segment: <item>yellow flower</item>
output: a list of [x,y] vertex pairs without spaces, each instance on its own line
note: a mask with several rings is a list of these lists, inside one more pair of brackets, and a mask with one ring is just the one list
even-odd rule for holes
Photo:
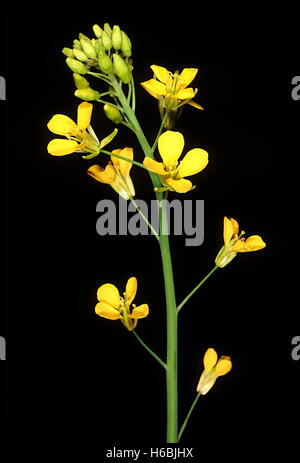
[[197,386],[197,391],[204,395],[212,388],[217,378],[226,374],[231,370],[232,366],[231,358],[227,356],[221,356],[219,360],[216,351],[212,348],[208,348],[204,356],[203,360],[204,366],[204,370],[201,376]]
[[[108,163],[105,169],[98,165],[94,165],[89,168],[87,172],[90,175],[99,182],[111,185],[112,188],[126,200],[127,200],[135,195],[135,191],[130,175],[130,170],[133,163],[111,156],[111,162]],[[129,159],[133,159],[133,149],[128,147],[127,148],[113,150],[112,153],[125,157]]]
[[178,160],[184,148],[184,138],[181,133],[172,131],[167,131],[158,138],[158,149],[163,161],[164,162],[158,162],[149,157],[145,157],[143,163],[149,170],[158,174],[164,187],[159,190],[163,191],[168,189],[180,193],[184,193],[189,191],[194,188],[191,182],[183,177],[194,175],[203,170],[206,166],[208,162],[208,153],[204,150],[199,148],[195,148],[189,151],[180,162],[178,166]]
[[246,239],[242,236],[246,232],[242,231],[239,235],[239,227],[238,222],[232,218],[228,219],[225,215],[224,220],[224,229],[223,234],[224,240],[224,244],[217,256],[215,261],[217,266],[221,267],[225,267],[239,252],[250,252],[265,248],[266,244],[259,235],[253,235]]
[[78,106],[77,115],[77,125],[72,119],[65,115],[57,114],[52,117],[47,126],[49,130],[57,135],[61,135],[66,137],[66,139],[52,139],[48,145],[47,149],[50,154],[56,156],[62,156],[76,152],[85,153],[91,153],[85,158],[90,158],[99,154],[100,150],[113,139],[117,132],[117,128],[107,137],[100,142],[90,125],[93,106],[91,103],[83,102]]
[[115,320],[119,319],[128,330],[131,331],[136,327],[138,319],[145,318],[149,313],[149,309],[148,304],[143,304],[137,307],[132,303],[133,308],[131,312],[130,306],[135,297],[137,290],[137,279],[134,277],[130,277],[127,283],[125,292],[123,293],[124,297],[120,297],[119,290],[112,284],[108,283],[99,287],[97,293],[98,302],[95,308],[96,314],[100,316],[111,320]]

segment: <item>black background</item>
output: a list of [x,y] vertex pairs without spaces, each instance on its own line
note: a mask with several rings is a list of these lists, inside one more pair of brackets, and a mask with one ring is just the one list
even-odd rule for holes
[[[233,369],[198,403],[181,442],[200,447],[205,442],[286,442],[299,438],[299,362],[292,361],[291,338],[299,333],[297,292],[299,249],[297,232],[298,204],[298,174],[300,102],[291,99],[291,79],[300,73],[296,18],[299,11],[264,11],[247,8],[207,10],[196,5],[159,5],[139,4],[138,13],[127,3],[60,9],[46,7],[37,13],[31,8],[8,10],[5,19],[5,52],[1,74],[7,78],[7,101],[0,103],[7,116],[2,138],[5,147],[3,216],[5,220],[3,246],[6,276],[3,297],[5,308],[1,330],[7,341],[7,361],[0,366],[5,373],[4,394],[6,436],[23,440],[94,440],[105,449],[115,444],[163,445],[165,437],[165,380],[163,370],[119,323],[100,318],[94,313],[97,287],[106,282],[114,283],[123,292],[128,277],[136,275],[139,286],[135,303],[147,302],[151,308],[149,317],[139,322],[137,332],[163,359],[165,354],[165,303],[159,250],[154,237],[101,237],[96,234],[96,203],[103,198],[118,200],[110,186],[98,184],[85,173],[91,162],[74,155],[58,158],[48,156],[46,146],[53,136],[45,126],[53,114],[64,113],[75,119],[79,100],[75,98],[72,74],[65,64],[61,51],[81,32],[91,37],[93,23],[119,24],[132,39],[137,99],[137,115],[149,140],[154,139],[160,123],[156,103],[137,83],[151,78],[150,64],[162,65],[172,70],[195,67],[200,69],[193,85],[199,89],[196,101],[204,106],[205,112],[186,106],[176,128],[185,135],[185,151],[200,146],[209,152],[209,166],[191,180],[198,186],[182,199],[205,199],[205,241],[200,247],[185,247],[183,237],[170,237],[178,303],[208,273],[222,244],[223,215],[235,217],[248,235],[259,233],[268,245],[264,250],[239,256],[227,267],[216,272],[180,313],[179,338],[179,417],[181,422],[191,404],[202,368],[202,358],[207,347],[212,346],[221,354],[232,356]],[[150,180],[137,167],[132,172],[137,198],[153,198]],[[121,126],[118,135],[108,149],[133,145],[138,161],[144,158],[132,134]],[[100,105],[94,103],[93,126],[100,139],[114,127],[104,116]]]

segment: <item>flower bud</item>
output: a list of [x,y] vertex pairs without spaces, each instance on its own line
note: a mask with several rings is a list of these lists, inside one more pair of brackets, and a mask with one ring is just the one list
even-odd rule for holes
[[121,47],[122,41],[122,37],[120,27],[116,25],[113,26],[112,35],[112,45],[113,47],[116,51],[120,49]]
[[104,30],[106,34],[110,37],[111,37],[112,33],[111,27],[110,27],[109,23],[105,23],[104,26]]
[[71,70],[76,73],[81,74],[85,74],[87,71],[88,70],[86,66],[81,62],[76,59],[68,57],[67,59],[66,57],[66,63]]
[[103,32],[101,38],[102,45],[104,46],[105,50],[109,51],[112,47],[112,41],[109,35],[104,31]]
[[89,83],[88,82],[84,77],[77,73],[73,73],[73,77],[76,88],[79,89],[87,88],[89,87]]
[[122,115],[119,110],[115,107],[109,104],[105,104],[103,108],[105,115],[113,122],[117,124],[119,124],[123,119]]
[[82,49],[81,46],[80,41],[76,39],[74,39],[73,44],[73,49],[75,48],[80,50]]
[[100,69],[103,73],[108,74],[112,72],[113,66],[111,59],[105,54],[103,54],[100,52],[99,51],[98,58],[98,64],[100,68]]
[[125,57],[130,57],[132,52],[132,47],[131,42],[129,38],[124,31],[121,31],[122,41],[121,46],[121,50]]
[[97,55],[95,49],[92,44],[92,43],[85,40],[86,39],[81,39],[80,41],[82,49],[87,56],[89,58],[93,59],[97,59]]
[[116,75],[120,78],[122,82],[127,84],[130,82],[131,78],[131,73],[130,69],[128,65],[123,59],[121,56],[116,53],[113,54],[113,59],[114,71]]
[[73,51],[74,57],[78,60],[84,62],[88,60],[88,58],[86,54],[81,50],[74,48]]
[[102,44],[101,39],[97,39],[95,42],[95,50],[98,56],[99,52],[106,54],[105,53],[105,49],[103,45]]
[[98,24],[94,24],[93,27],[93,31],[95,35],[97,38],[97,39],[101,38],[101,37],[103,30],[101,28]]
[[80,43],[82,39],[88,41],[86,42],[90,42],[90,39],[85,35],[81,33],[79,33],[79,37]]
[[89,87],[85,88],[83,88],[77,89],[74,93],[75,96],[83,100],[87,101],[91,101],[96,100],[100,98],[100,94],[99,92],[94,90]]
[[69,48],[65,47],[62,49],[62,53],[66,56],[72,58],[74,57],[73,50]]

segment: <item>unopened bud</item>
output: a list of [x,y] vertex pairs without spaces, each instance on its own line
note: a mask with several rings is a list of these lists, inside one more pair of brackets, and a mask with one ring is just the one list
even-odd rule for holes
[[81,75],[77,73],[73,73],[73,77],[76,88],[79,89],[88,88],[89,86],[89,84],[87,80]]
[[87,36],[82,33],[79,33],[79,37],[80,43],[82,39],[88,41],[86,42],[90,42],[90,40]]
[[76,59],[68,57],[67,59],[66,57],[66,63],[71,70],[76,73],[81,74],[85,74],[88,70],[88,68],[81,62]]
[[105,54],[103,54],[100,52],[99,51],[98,58],[98,64],[100,68],[100,69],[103,73],[108,74],[112,72],[113,66],[111,59]]
[[94,90],[89,87],[85,88],[77,89],[74,93],[75,96],[83,100],[87,101],[91,101],[96,100],[100,98],[100,94],[98,91]]
[[121,31],[122,39],[121,50],[125,57],[130,57],[132,52],[132,47],[131,42],[129,38],[124,31]]
[[109,51],[112,47],[112,41],[109,35],[104,31],[103,32],[101,38],[101,40],[102,44],[107,51]]
[[105,104],[103,108],[105,115],[113,122],[117,124],[119,124],[123,119],[121,112],[115,107],[109,104]]
[[65,47],[62,50],[62,52],[65,56],[73,58],[74,57],[73,50],[69,48]]
[[73,51],[74,57],[78,60],[84,62],[88,60],[88,58],[86,54],[81,50],[74,48]]
[[112,33],[111,27],[110,27],[109,23],[105,23],[104,26],[104,30],[106,34],[110,37],[111,37]]
[[81,50],[81,45],[79,40],[78,39],[74,39],[73,44],[73,48],[75,48]]
[[98,56],[99,52],[104,53],[105,53],[105,49],[103,45],[102,44],[101,39],[97,39],[95,42],[95,50]]
[[97,55],[95,49],[92,44],[92,43],[85,40],[86,39],[81,39],[80,41],[82,49],[87,56],[89,58],[93,59],[97,59]]
[[101,28],[98,24],[96,24],[93,26],[93,30],[95,35],[98,39],[101,38],[102,32],[103,32]]
[[113,57],[113,63],[115,74],[120,78],[122,82],[127,84],[130,82],[131,78],[131,72],[128,65],[123,59],[121,56],[114,52]]
[[116,51],[120,49],[121,47],[122,41],[122,37],[120,27],[116,25],[113,26],[112,35],[112,45],[113,47]]

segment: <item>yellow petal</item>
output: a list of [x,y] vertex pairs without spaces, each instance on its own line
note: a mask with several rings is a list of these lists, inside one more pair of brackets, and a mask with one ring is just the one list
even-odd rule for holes
[[257,235],[252,235],[254,236],[250,236],[247,240],[243,241],[244,240],[239,240],[231,247],[231,251],[236,252],[250,252],[262,249],[266,247],[266,243],[263,241],[261,237]]
[[104,302],[114,308],[119,308],[120,304],[120,297],[118,289],[112,284],[107,283],[98,288],[97,295],[98,301],[100,302]]
[[184,88],[186,87],[192,82],[196,75],[198,71],[198,69],[196,68],[185,68],[179,76],[179,80],[182,88]]
[[216,378],[220,376],[222,376],[226,374],[230,371],[232,367],[232,363],[230,359],[230,357],[224,357],[221,357],[217,363],[217,364],[214,371],[214,377]]
[[158,98],[160,96],[165,96],[166,94],[166,86],[162,83],[154,79],[151,79],[147,81],[141,83],[141,85],[148,93],[156,98]]
[[91,118],[92,113],[93,105],[87,102],[83,102],[78,106],[77,117],[77,123],[78,127],[82,130],[84,130],[89,126]]
[[193,175],[201,171],[205,168],[208,163],[208,154],[204,149],[196,148],[189,151],[184,157],[179,166],[177,171],[180,177],[184,177]]
[[217,361],[217,355],[216,351],[212,348],[208,348],[206,352],[205,353],[203,360],[204,366],[205,371],[207,372],[211,371],[214,366],[216,365]]
[[223,235],[225,247],[228,245],[233,235],[233,226],[232,221],[225,216],[224,218],[224,222]]
[[155,160],[147,156],[144,159],[143,163],[147,168],[153,172],[157,173],[159,175],[166,175],[166,172],[163,163],[155,161]]
[[199,109],[203,110],[204,108],[200,105],[194,101],[192,100],[188,102],[188,104],[198,109]]
[[72,140],[64,139],[54,139],[49,142],[49,143],[47,147],[48,152],[52,155],[55,156],[61,156],[73,153],[74,152],[78,149],[79,145],[76,141]]
[[166,131],[159,137],[158,142],[158,149],[163,160],[164,164],[167,168],[173,169],[177,165],[177,161],[181,154],[184,146],[184,138],[182,134],[178,132],[172,131]]
[[181,89],[174,95],[177,99],[182,100],[193,98],[195,95],[195,91],[191,88],[183,88],[185,89]]
[[[133,164],[129,162],[115,157],[111,155],[111,159],[115,167],[119,168],[121,174],[125,179],[129,174],[130,170]],[[114,150],[111,152],[124,157],[133,160],[133,148],[125,147],[127,148]]]
[[130,305],[131,304],[135,297],[137,290],[137,280],[135,277],[131,277],[128,281],[126,287],[126,303],[127,301]]
[[161,66],[153,65],[152,64],[151,68],[158,80],[164,84],[169,87],[170,86],[172,82],[172,78],[170,74],[167,69]]
[[174,190],[179,193],[185,193],[193,189],[193,185],[192,184],[189,180],[185,179],[176,179],[168,178],[170,179],[166,179],[167,184]]
[[60,114],[55,114],[51,119],[47,125],[48,129],[52,132],[58,135],[62,135],[67,136],[65,135],[69,134],[77,128],[77,126],[73,120],[67,116]]
[[95,310],[96,314],[102,317],[113,320],[119,319],[122,317],[121,316],[118,310],[115,309],[108,304],[104,303],[106,302],[101,302],[96,305]]
[[149,309],[148,304],[143,304],[133,309],[131,314],[129,315],[128,316],[133,319],[138,319],[145,318],[149,313]]
[[89,168],[87,172],[88,174],[98,181],[102,183],[111,184],[116,180],[116,174],[114,169],[112,165],[108,164],[105,169],[98,165],[94,165]]

